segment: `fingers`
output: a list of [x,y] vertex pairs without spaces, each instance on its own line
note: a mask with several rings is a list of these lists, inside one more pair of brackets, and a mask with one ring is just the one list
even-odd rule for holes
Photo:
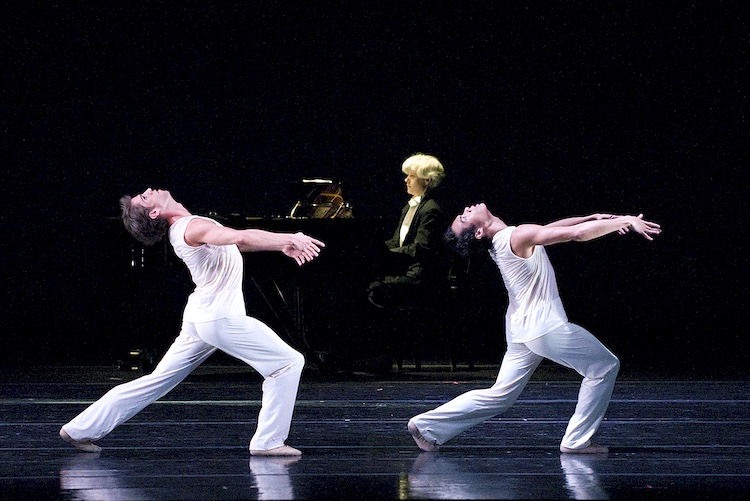
[[296,263],[300,266],[310,261],[319,256],[321,249],[326,246],[322,241],[304,234],[305,233],[298,232],[292,240],[292,245],[284,252],[294,259]]
[[305,256],[309,258],[308,260],[310,260],[318,256],[319,256],[320,250],[317,246],[311,245],[310,245],[301,250],[301,251]]
[[643,213],[640,214],[636,217],[640,219],[641,219],[646,226],[656,228],[660,228],[660,224],[651,221],[643,220]]
[[644,230],[647,231],[654,233],[660,233],[661,231],[661,226],[657,223],[649,221],[643,221],[644,226]]
[[316,244],[313,242],[307,242],[298,247],[299,251],[315,253],[316,255],[320,252],[321,248]]
[[313,257],[308,255],[303,254],[299,254],[299,255],[294,256],[294,258],[298,266],[301,266],[307,262],[312,261]]
[[318,250],[323,247],[325,247],[325,243],[315,238],[305,234],[301,232],[295,234],[305,242],[304,245],[305,246],[312,244],[316,246]]
[[301,265],[311,261],[319,255],[319,251],[315,248],[311,247],[305,248],[307,249],[297,251],[294,256],[293,256],[298,265],[302,266]]
[[657,235],[661,233],[661,227],[654,227],[646,225],[637,232],[641,234],[648,240],[653,240],[652,235]]
[[311,252],[319,253],[322,247],[325,247],[325,244],[319,240],[300,233],[301,240],[295,245],[300,251]]

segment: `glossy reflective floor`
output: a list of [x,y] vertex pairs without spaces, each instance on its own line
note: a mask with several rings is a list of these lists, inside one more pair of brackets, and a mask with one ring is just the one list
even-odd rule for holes
[[455,438],[436,453],[421,453],[405,430],[408,418],[470,389],[490,386],[494,378],[494,367],[456,373],[438,368],[379,378],[364,374],[327,379],[304,376],[288,443],[304,451],[298,460],[250,457],[246,446],[254,429],[260,395],[259,379],[250,369],[203,367],[165,398],[152,405],[99,442],[104,452],[95,455],[78,452],[57,438],[58,427],[113,385],[140,375],[109,368],[42,368],[4,381],[0,395],[0,495],[4,499],[73,499],[90,500],[187,499],[746,499],[750,491],[750,381],[666,381],[620,378],[597,441],[610,447],[610,454],[589,457],[562,455],[556,449],[576,399],[578,383],[571,374],[542,367],[511,411]]

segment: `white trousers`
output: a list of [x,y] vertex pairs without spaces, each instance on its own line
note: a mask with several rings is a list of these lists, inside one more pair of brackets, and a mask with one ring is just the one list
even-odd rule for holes
[[151,403],[168,393],[217,349],[246,362],[263,376],[262,399],[256,432],[250,442],[250,449],[265,450],[283,445],[288,435],[300,378],[304,363],[304,356],[286,344],[274,331],[257,319],[245,315],[196,324],[183,322],[181,332],[152,373],[113,388],[62,428],[74,439],[81,441],[97,441]]
[[527,343],[509,343],[495,383],[491,388],[474,390],[465,393],[435,409],[414,417],[413,421],[423,436],[428,440],[443,444],[465,430],[506,411],[517,399],[542,359],[546,358],[576,371],[583,376],[575,410],[560,445],[573,449],[584,448],[591,444],[591,438],[598,429],[610,401],[620,363],[616,356],[612,353],[588,331],[577,325],[569,323]]

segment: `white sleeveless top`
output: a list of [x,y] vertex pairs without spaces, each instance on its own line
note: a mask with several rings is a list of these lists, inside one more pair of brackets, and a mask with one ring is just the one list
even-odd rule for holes
[[199,216],[187,216],[177,220],[169,229],[169,238],[176,254],[186,265],[196,286],[188,299],[183,315],[183,321],[194,323],[204,322],[234,316],[246,314],[242,285],[243,279],[243,258],[236,245],[217,246],[208,244],[192,247],[185,242],[185,231],[190,221],[200,218],[221,226],[217,221]]
[[509,298],[508,308],[506,314],[506,337],[508,342],[523,343],[541,336],[567,322],[567,316],[560,299],[555,274],[544,247],[540,245],[535,246],[532,256],[525,258],[518,257],[511,251],[510,236],[516,227],[512,226],[504,229],[494,235],[489,253],[501,272]]

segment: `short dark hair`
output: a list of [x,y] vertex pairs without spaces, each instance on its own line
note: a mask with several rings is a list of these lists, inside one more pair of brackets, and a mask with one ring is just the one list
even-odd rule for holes
[[146,208],[138,206],[133,206],[131,203],[132,197],[127,195],[120,198],[121,217],[125,227],[132,236],[145,245],[151,245],[161,240],[167,234],[169,227],[169,222],[162,218],[151,219]]
[[484,238],[479,239],[474,236],[476,228],[473,225],[456,235],[451,228],[447,229],[443,236],[444,243],[449,250],[463,257],[469,257],[489,250],[491,246],[491,242]]

